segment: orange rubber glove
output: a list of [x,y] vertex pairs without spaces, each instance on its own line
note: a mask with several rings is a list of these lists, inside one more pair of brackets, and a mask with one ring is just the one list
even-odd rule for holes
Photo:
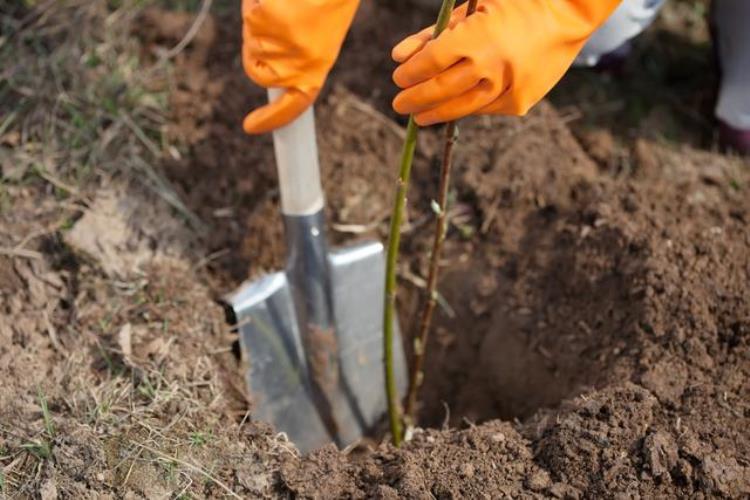
[[251,112],[244,120],[243,127],[247,133],[256,134],[267,132],[287,124],[304,112],[315,100],[336,59],[359,4],[359,0],[242,0],[243,32],[242,61],[247,75],[260,86],[285,88],[286,92],[275,101]]
[[428,28],[403,40],[392,51],[392,58],[400,64],[393,74],[393,80],[402,90],[392,103],[397,113],[414,114],[419,126],[453,120],[473,114],[492,114],[523,115],[547,94],[565,73],[589,36],[603,23],[619,4],[621,0],[480,0],[476,12],[466,18],[466,3],[454,10],[447,29],[436,40],[431,40],[433,28]]

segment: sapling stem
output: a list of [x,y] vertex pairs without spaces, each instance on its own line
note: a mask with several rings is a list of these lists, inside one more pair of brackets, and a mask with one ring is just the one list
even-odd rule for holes
[[[402,429],[400,400],[396,383],[393,362],[393,350],[395,307],[397,288],[397,265],[400,240],[400,233],[406,201],[413,160],[416,146],[418,127],[413,116],[409,116],[404,144],[401,155],[399,175],[397,183],[397,190],[390,225],[386,264],[384,312],[383,316],[384,326],[383,344],[385,380],[389,421],[392,441],[395,446],[400,446],[402,439]],[[433,38],[437,37],[447,26],[455,4],[455,0],[443,0],[433,34]]]
[[457,130],[456,122],[448,122],[445,128],[445,140],[437,204],[435,208],[436,216],[435,227],[428,271],[424,304],[418,325],[418,332],[413,336],[414,342],[414,361],[410,370],[408,391],[406,401],[405,416],[408,423],[413,425],[416,421],[416,412],[417,394],[422,384],[424,376],[423,368],[427,343],[429,335],[431,322],[437,299],[437,282],[439,270],[439,261],[448,226],[448,215],[447,198],[449,189],[453,146],[456,140]]
[[[448,199],[453,159],[453,151],[458,135],[458,129],[456,121],[446,123],[443,155],[441,167],[436,214],[435,230],[429,263],[425,302],[418,326],[419,330],[414,337],[414,362],[410,371],[405,413],[407,422],[412,425],[416,422],[416,410],[417,396],[424,379],[424,363],[431,322],[438,296],[437,287],[440,257],[447,232],[449,217]],[[472,14],[476,9],[478,0],[469,0],[467,8],[467,16]]]

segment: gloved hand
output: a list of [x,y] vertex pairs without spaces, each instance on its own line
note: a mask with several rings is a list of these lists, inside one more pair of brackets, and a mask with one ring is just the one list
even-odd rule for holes
[[393,80],[402,89],[393,102],[394,110],[404,114],[414,114],[418,125],[427,125],[456,119],[473,114],[494,114],[523,115],[549,92],[569,67],[587,39],[613,12],[621,0],[480,0],[476,12],[466,18],[466,3],[454,10],[447,29],[435,40],[431,40],[433,28],[428,28],[403,40],[392,51],[392,58],[400,64],[393,74]]
[[260,86],[285,88],[286,92],[275,101],[251,112],[244,120],[243,127],[247,133],[257,134],[269,131],[291,122],[313,103],[337,57],[344,39],[358,7],[359,0],[242,0],[243,32],[242,61],[247,75]]

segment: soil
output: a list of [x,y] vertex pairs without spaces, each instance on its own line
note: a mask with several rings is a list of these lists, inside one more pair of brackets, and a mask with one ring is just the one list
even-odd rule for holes
[[[69,208],[75,223],[63,238],[57,229],[60,205],[39,187],[26,188],[28,203],[4,218],[3,239],[42,225],[51,229],[29,245],[41,259],[0,258],[0,414],[4,428],[13,420],[41,421],[36,386],[47,395],[57,428],[53,464],[38,471],[38,496],[51,487],[72,495],[90,493],[152,497],[171,493],[156,453],[146,464],[137,460],[155,436],[211,428],[214,440],[198,453],[217,471],[201,490],[207,497],[224,495],[219,483],[244,496],[320,498],[527,498],[748,497],[750,491],[750,164],[737,158],[648,138],[632,140],[627,171],[609,168],[613,145],[606,134],[573,135],[565,118],[546,101],[524,118],[482,117],[461,121],[450,228],[439,289],[446,305],[438,309],[431,338],[418,429],[401,449],[369,443],[341,452],[331,445],[302,458],[265,424],[248,420],[241,365],[231,348],[234,341],[216,300],[244,279],[282,266],[284,253],[270,137],[246,137],[238,126],[245,112],[264,101],[264,93],[248,84],[237,58],[239,27],[234,16],[206,23],[193,44],[176,57],[168,134],[185,147],[159,167],[203,225],[193,229],[155,198],[126,185]],[[315,114],[332,239],[336,244],[370,236],[384,239],[403,130],[388,108],[390,64],[383,57],[398,37],[425,23],[428,13],[365,3]],[[441,129],[421,131],[404,237],[399,303],[407,353],[431,237],[430,195],[436,190]],[[147,399],[140,426],[125,427],[114,409],[100,417],[102,392],[89,397],[84,388],[111,373],[106,395],[131,385],[141,390],[112,400],[109,407],[133,405],[128,398]],[[172,23],[155,23],[162,13],[151,9],[139,29],[145,53],[178,42],[192,18],[172,14]],[[141,280],[136,289],[118,289],[117,280]],[[22,444],[9,432],[0,449]],[[183,387],[206,388],[182,399]],[[175,458],[188,447],[174,444]],[[79,405],[95,416],[84,420]],[[108,436],[102,448],[96,435]]]

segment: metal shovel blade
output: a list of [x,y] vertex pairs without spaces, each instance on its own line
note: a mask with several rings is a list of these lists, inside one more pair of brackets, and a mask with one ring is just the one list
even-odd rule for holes
[[[333,397],[337,422],[335,435],[322,419],[311,390],[303,341],[289,279],[285,272],[274,273],[242,286],[225,299],[236,319],[243,356],[249,365],[247,381],[253,400],[254,417],[271,423],[305,453],[333,441],[340,446],[345,446],[371,433],[386,411],[383,365],[382,322],[385,262],[382,243],[370,242],[332,251],[327,256],[329,267],[331,300],[338,354],[339,386]],[[397,329],[394,364],[399,388],[403,393],[406,383],[406,365]]]

